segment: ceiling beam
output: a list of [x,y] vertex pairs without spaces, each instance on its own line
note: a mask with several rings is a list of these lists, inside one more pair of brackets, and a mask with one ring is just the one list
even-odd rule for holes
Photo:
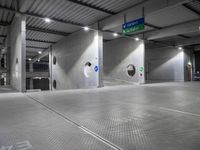
[[190,21],[167,27],[159,30],[146,33],[145,36],[147,39],[148,40],[152,40],[168,37],[176,36],[182,34],[180,35],[196,32],[198,32],[196,33],[200,32],[199,30],[200,20],[198,19],[196,20]]
[[35,42],[47,43],[52,44],[56,44],[56,42],[50,41],[41,40],[35,39],[28,39],[28,38],[25,40]]
[[43,50],[48,49],[43,47],[30,46],[26,46],[26,48],[39,49]]
[[88,7],[88,8],[103,12],[111,15],[115,15],[116,13],[112,11],[110,11],[106,9],[102,8],[89,4],[86,3],[82,1],[74,0],[67,0],[65,1],[69,1],[75,4],[82,5],[80,6]]
[[178,40],[176,43],[176,45],[181,46],[185,46],[199,44],[200,42],[199,43],[200,39],[200,36],[196,37],[195,37],[188,39],[182,40]]
[[[63,36],[67,36],[71,33],[69,33],[58,31],[52,30],[40,28],[30,26],[26,26],[27,31],[28,30],[42,32],[46,33],[59,35]],[[10,25],[12,23],[6,22],[4,22],[0,21],[0,26],[5,26],[5,27]]]
[[8,36],[4,35],[0,35],[1,38],[6,38]]
[[46,33],[59,35],[64,36],[68,36],[70,33],[63,32],[57,31],[46,29],[29,26],[26,26],[27,31],[28,30],[41,32]]
[[191,38],[188,36],[184,36],[186,35],[179,34],[178,36],[183,38],[187,39]]
[[145,21],[145,25],[152,28],[160,30],[158,29],[162,29],[162,27],[159,27],[146,22]]
[[[145,25],[155,29],[158,30],[162,29],[164,28],[160,27],[147,23],[145,23]],[[178,35],[177,36],[187,39],[190,38],[190,37],[180,34]]]

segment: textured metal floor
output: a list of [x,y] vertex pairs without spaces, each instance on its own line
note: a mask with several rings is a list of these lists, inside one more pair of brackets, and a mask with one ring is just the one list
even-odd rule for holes
[[110,147],[98,140],[72,124],[52,111],[22,94],[18,93],[16,94],[4,94],[0,96],[0,150],[62,150],[77,150],[81,149],[86,150],[94,150],[111,149]]
[[175,83],[153,84],[142,86],[130,86],[132,85],[122,86],[106,87],[102,89],[86,90],[66,91],[35,93],[28,93],[29,99],[22,94],[8,95],[4,98],[0,97],[0,145],[3,146],[19,142],[28,141],[31,143],[33,149],[39,150],[44,149],[71,149],[75,150],[80,149],[112,149],[110,145],[114,145],[113,149],[135,150],[200,150],[200,94],[199,90],[200,86],[199,82],[193,83]]
[[0,93],[12,93],[17,92],[15,90],[8,86],[0,86]]
[[125,81],[115,79],[109,78],[104,78],[103,82],[104,84],[104,86],[116,86],[129,85],[133,85],[133,83]]

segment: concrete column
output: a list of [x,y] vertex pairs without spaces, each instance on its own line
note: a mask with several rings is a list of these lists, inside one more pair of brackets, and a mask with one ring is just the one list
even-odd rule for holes
[[[137,41],[132,39],[124,38],[119,38],[106,43],[105,41],[104,46],[104,75],[106,80],[115,80],[127,82],[137,83],[141,83],[141,84],[145,83],[144,62],[145,62],[144,57],[145,59],[144,41],[141,40]],[[128,70],[129,68],[130,67],[134,70],[134,74],[129,74]]]
[[7,85],[11,85],[11,80],[10,82],[11,78],[10,70],[11,64],[11,39],[10,35],[11,37],[10,31],[11,33],[11,28],[10,25],[7,29],[8,35],[7,33],[6,44],[7,59],[7,74],[6,79],[7,77],[6,81]]
[[33,63],[29,63],[29,72],[33,72]]
[[26,90],[26,27],[25,29],[26,23],[25,16],[17,14],[14,18],[11,25],[10,30],[10,69],[11,85],[12,87],[21,92],[25,92]]
[[[33,63],[30,63],[29,66],[29,72],[33,72]],[[30,89],[33,89],[33,78],[30,78]]]
[[140,66],[139,67],[139,84],[145,84],[146,82],[145,77],[146,79],[145,75],[146,77],[145,71],[146,73],[145,69],[146,71],[145,66],[145,45],[144,41],[142,41],[140,47],[141,45],[140,51],[141,49],[140,55],[140,59],[138,61]]
[[81,30],[81,31],[72,34],[64,38],[56,43],[52,48],[52,55],[50,60],[56,59],[56,63],[52,65],[52,80],[56,88],[52,90],[74,89],[95,88],[102,86],[102,80],[100,79],[102,74],[102,58],[99,57],[102,55],[102,34],[97,31],[90,30],[88,31]]
[[[0,61],[1,61],[2,57],[1,49],[0,49]],[[0,63],[0,71],[2,68]],[[1,63],[1,62],[0,62]]]
[[49,90],[52,91],[52,81],[53,83],[52,78],[52,47],[51,45],[49,52],[49,75],[50,73],[49,82]]
[[99,39],[98,44],[99,57],[98,62],[99,60],[99,83],[98,87],[103,87],[104,86],[103,83],[103,36],[102,32],[99,31],[98,34]]

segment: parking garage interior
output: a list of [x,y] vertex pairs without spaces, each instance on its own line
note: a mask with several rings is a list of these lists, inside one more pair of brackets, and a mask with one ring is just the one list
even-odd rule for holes
[[200,150],[200,124],[199,120],[200,114],[199,108],[200,104],[199,94],[200,82],[200,0],[194,0],[75,0],[0,0],[0,150],[113,150]]

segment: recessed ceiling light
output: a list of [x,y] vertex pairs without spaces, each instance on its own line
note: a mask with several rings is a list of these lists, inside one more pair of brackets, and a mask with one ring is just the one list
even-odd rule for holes
[[29,58],[27,59],[30,61],[33,59]]
[[38,54],[42,54],[42,51],[38,51]]
[[184,48],[180,47],[177,49],[181,50]]
[[51,19],[47,18],[43,19],[46,21],[44,22],[50,23],[51,21]]
[[113,36],[116,37],[119,35],[117,33],[113,33]]
[[40,62],[40,59],[36,60],[39,62]]
[[89,30],[89,27],[85,26],[87,27],[84,27],[84,30],[87,31]]
[[134,39],[137,41],[141,40],[137,37],[137,38]]

